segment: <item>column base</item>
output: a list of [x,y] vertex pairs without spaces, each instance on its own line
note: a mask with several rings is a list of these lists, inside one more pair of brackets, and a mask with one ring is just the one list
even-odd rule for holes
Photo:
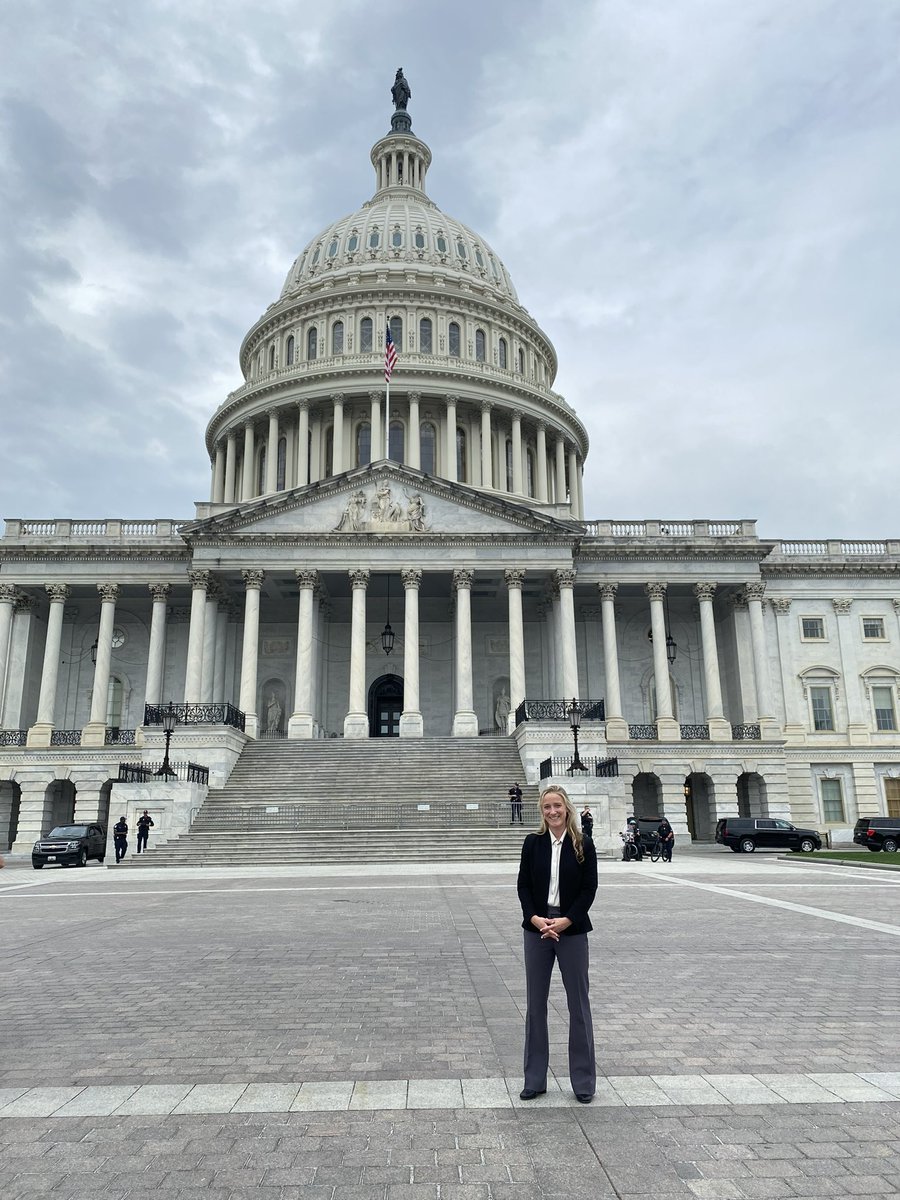
[[28,729],[26,740],[26,748],[48,748],[50,744],[51,735],[55,727],[49,723],[37,723]]
[[253,713],[245,713],[245,727],[244,732],[247,737],[257,738],[259,730],[259,719],[257,714]]
[[709,732],[711,742],[730,742],[732,739],[732,734],[731,723],[723,717],[708,717],[707,721]]
[[452,736],[457,737],[477,737],[479,732],[478,727],[478,719],[476,713],[472,710],[463,710],[455,712],[452,729]]
[[657,718],[656,724],[658,740],[662,742],[677,742],[681,740],[680,729],[679,722],[672,718]]
[[424,725],[422,713],[418,711],[402,711],[399,726],[399,736],[402,738],[421,738],[424,734]]
[[95,748],[105,746],[106,728],[105,723],[95,722],[90,722],[82,728],[81,746]]
[[761,740],[783,740],[783,732],[781,726],[774,718],[768,717],[761,717],[757,720],[760,726]]
[[851,722],[848,726],[848,738],[850,745],[867,745],[871,744],[871,739],[869,731],[865,725]]
[[369,738],[369,721],[366,713],[358,712],[350,712],[345,716],[343,734],[345,739],[353,739],[358,740]]
[[289,719],[287,734],[289,740],[311,740],[314,736],[314,724],[311,714],[297,712],[291,715]]
[[618,717],[606,718],[605,727],[606,739],[607,743],[614,742],[624,742],[628,740],[628,723],[622,718]]

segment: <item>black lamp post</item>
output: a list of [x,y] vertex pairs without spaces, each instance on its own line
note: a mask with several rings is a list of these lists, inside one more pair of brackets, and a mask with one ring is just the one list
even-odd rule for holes
[[387,579],[387,595],[386,624],[381,635],[381,641],[384,652],[388,657],[392,652],[394,647],[395,636],[389,620],[389,597],[390,577],[388,574]]
[[666,597],[665,601],[666,607],[666,637],[665,642],[667,659],[670,665],[674,664],[677,653],[677,644],[671,632],[671,624],[669,610],[668,589],[666,589]]
[[574,755],[572,763],[567,773],[571,774],[576,771],[586,771],[587,769],[580,759],[578,745],[578,734],[582,716],[581,707],[577,699],[573,698],[568,708],[568,715],[574,741]]
[[96,638],[90,648],[90,655],[92,664],[96,666],[99,642]]
[[155,776],[162,776],[166,778],[177,776],[177,772],[172,769],[169,758],[169,751],[172,734],[178,719],[178,713],[171,699],[162,710],[162,723],[165,736],[165,748],[163,764]]

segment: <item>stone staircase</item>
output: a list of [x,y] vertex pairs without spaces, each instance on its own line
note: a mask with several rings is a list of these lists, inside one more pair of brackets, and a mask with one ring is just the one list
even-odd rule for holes
[[518,861],[524,829],[511,826],[507,790],[515,780],[522,786],[525,830],[536,828],[538,786],[527,786],[516,746],[509,738],[447,738],[413,739],[248,741],[224,789],[210,790],[189,832],[138,857],[130,854],[123,864],[131,868],[162,866],[231,866],[235,865],[487,861]]

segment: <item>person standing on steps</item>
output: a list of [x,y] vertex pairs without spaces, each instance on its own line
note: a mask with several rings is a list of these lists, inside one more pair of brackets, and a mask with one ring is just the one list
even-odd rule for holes
[[522,794],[522,789],[516,781],[508,792],[511,808],[511,824],[518,823],[523,824]]
[[115,860],[117,864],[126,856],[127,850],[127,839],[129,830],[126,817],[123,815],[114,826],[113,831],[114,838]]
[[589,997],[589,959],[587,933],[593,928],[588,913],[597,891],[597,860],[593,840],[582,838],[575,810],[564,789],[550,784],[540,797],[541,824],[538,832],[525,836],[516,886],[522,909],[527,1003],[522,1100],[526,1102],[546,1093],[549,1064],[548,999],[554,963],[558,963],[567,998],[569,1017],[568,1049],[569,1079],[578,1102],[590,1104],[596,1089],[596,1070],[593,1029]]
[[145,809],[137,821],[137,846],[136,853],[139,854],[146,852],[149,829],[154,826],[154,822],[147,809]]
[[594,823],[592,813],[590,808],[586,807],[582,811],[580,817],[581,828],[583,837],[592,838],[592,835]]

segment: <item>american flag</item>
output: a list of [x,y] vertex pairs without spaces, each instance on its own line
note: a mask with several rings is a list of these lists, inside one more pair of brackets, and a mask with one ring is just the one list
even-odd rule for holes
[[390,382],[391,376],[398,357],[397,350],[394,344],[389,324],[386,328],[385,357],[385,364],[384,375],[386,383]]

